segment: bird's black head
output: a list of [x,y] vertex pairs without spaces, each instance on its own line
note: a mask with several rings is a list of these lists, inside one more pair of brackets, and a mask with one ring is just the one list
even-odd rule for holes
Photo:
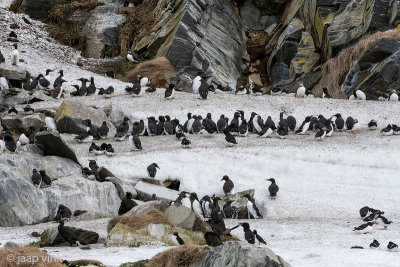
[[191,119],[192,115],[192,113],[187,113],[187,118],[190,119]]
[[307,123],[311,121],[312,116],[308,116],[305,118],[305,122],[307,122]]
[[45,175],[46,175],[46,171],[44,170],[40,170],[39,172],[42,176]]
[[206,115],[207,119],[211,119],[211,113],[207,113],[207,117]]
[[178,236],[178,232],[175,231],[173,234],[174,236]]
[[230,178],[226,175],[225,174],[221,180],[222,181],[228,181],[229,179]]
[[226,118],[225,117],[223,113],[220,117],[222,119]]
[[271,181],[273,184],[275,181],[275,179],[273,178],[268,178],[270,179],[265,179]]
[[159,117],[159,121],[165,122],[165,117],[161,115]]
[[128,192],[126,194],[126,198],[128,199],[132,199],[133,197],[132,193]]
[[47,69],[46,71],[46,75],[49,75],[49,73],[54,71],[55,70]]
[[91,83],[95,82],[94,81],[94,78],[92,76],[90,79]]
[[17,44],[13,44],[13,47],[16,49],[18,49],[18,45]]
[[169,115],[166,115],[165,117],[167,121],[170,121],[171,119]]
[[250,229],[250,227],[249,223],[245,222],[244,223],[240,223],[240,224],[243,228],[245,230]]
[[324,87],[323,90],[323,91],[326,95],[328,93],[328,89]]
[[35,169],[33,169],[33,173],[37,173],[37,170]]
[[174,89],[175,88],[175,84],[171,84],[173,83],[169,84],[169,88],[168,86],[169,89]]
[[158,165],[156,163],[152,163],[153,166],[159,169],[160,169]]
[[248,199],[249,201],[251,198],[251,196],[249,194],[245,194],[243,197]]
[[255,230],[253,230],[253,232],[256,236],[257,235],[257,231]]

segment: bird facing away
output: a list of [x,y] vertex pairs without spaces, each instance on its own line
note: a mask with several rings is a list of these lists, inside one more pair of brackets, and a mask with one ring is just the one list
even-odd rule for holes
[[274,178],[269,178],[271,179],[265,179],[271,182],[270,186],[268,188],[270,195],[271,198],[274,199],[276,198],[277,194],[277,193],[279,190],[279,188]]
[[221,181],[225,181],[224,185],[223,186],[223,190],[225,194],[225,195],[230,194],[233,188],[234,188],[234,184],[232,180],[230,180],[230,178],[226,175],[224,175],[222,179],[221,180]]

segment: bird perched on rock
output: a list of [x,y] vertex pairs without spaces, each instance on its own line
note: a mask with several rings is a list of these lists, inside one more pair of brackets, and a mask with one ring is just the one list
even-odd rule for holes
[[53,84],[54,89],[55,88],[60,84],[63,79],[64,74],[63,70],[59,70],[59,75],[55,80]]
[[62,204],[61,203],[58,207],[57,212],[56,211],[57,217],[56,215],[55,221],[58,221],[60,219],[67,219],[69,220],[71,218],[72,214],[71,210],[69,208]]
[[17,44],[13,44],[14,49],[11,54],[11,61],[12,65],[18,65],[19,59],[19,55],[18,46]]
[[138,136],[134,135],[130,135],[129,138],[130,146],[132,151],[138,151],[142,150],[142,146],[141,141]]
[[232,180],[230,180],[230,178],[226,175],[224,175],[222,179],[221,180],[221,181],[225,181],[224,185],[223,186],[223,190],[225,194],[225,195],[230,194],[233,188],[234,188],[234,184]]
[[17,108],[16,110],[15,106],[13,106],[8,110],[8,114],[12,116],[13,116],[18,114]]
[[237,215],[237,211],[236,208],[231,205],[234,201],[235,200],[228,200],[224,205],[222,210],[223,210],[224,217],[227,218],[231,219],[235,219]]
[[54,119],[50,117],[46,117],[45,119],[45,123],[47,130],[53,132],[57,132],[57,127],[56,123]]
[[33,175],[32,173],[31,179],[33,183],[33,185],[38,186],[36,187],[40,188],[42,181],[42,177],[40,173],[35,169],[33,169]]
[[255,234],[250,229],[249,223],[245,222],[246,223],[240,223],[240,224],[243,228],[244,233],[246,241],[251,244],[255,244]]
[[164,98],[168,100],[170,100],[174,99],[175,93],[175,85],[171,83],[165,91],[165,93]]
[[214,247],[219,246],[224,244],[222,242],[220,236],[213,232],[209,231],[204,234],[204,237],[208,246],[212,246]]
[[368,222],[368,223],[360,225],[361,226],[356,227],[355,226],[353,231],[355,231],[357,233],[361,234],[372,233],[373,229],[373,222]]
[[99,167],[96,162],[95,160],[89,160],[89,167],[93,173],[94,175],[96,180],[100,182],[104,182],[106,180],[102,178],[101,178],[98,171]]
[[64,220],[62,219],[60,219],[60,223],[58,227],[58,231],[61,236],[72,246],[74,245],[81,246],[80,242],[79,241],[77,233],[70,227],[64,226]]
[[271,179],[265,179],[271,182],[270,186],[268,188],[270,195],[271,198],[274,199],[276,198],[277,194],[277,193],[279,190],[279,188],[277,184],[276,183],[274,178],[269,178]]
[[185,244],[183,240],[179,235],[178,232],[174,232],[172,236],[171,237],[172,242],[177,246],[183,245]]
[[34,109],[29,105],[28,105],[24,107],[24,112],[25,114],[30,115],[34,113]]
[[247,200],[248,200],[246,205],[248,210],[248,218],[254,217],[255,219],[262,218],[262,216],[257,206],[256,206],[254,198],[249,195],[250,194],[246,194],[242,197],[247,198]]
[[225,135],[225,141],[226,141],[228,146],[232,146],[237,145],[236,139],[235,138],[230,132],[228,129],[226,129],[223,131]]
[[6,133],[3,137],[4,145],[6,149],[10,152],[14,153],[16,151],[17,147],[17,145],[14,139],[10,133]]
[[42,178],[42,182],[47,186],[50,186],[52,184],[52,180],[51,179],[47,174],[45,170],[40,170],[39,172]]
[[151,178],[155,178],[157,172],[157,168],[160,169],[158,165],[155,163],[150,164],[147,168],[148,176]]
[[134,57],[132,54],[132,52],[133,51],[129,50],[126,57],[127,60],[132,63],[137,64],[140,62],[135,58]]
[[327,99],[332,98],[332,96],[328,93],[328,89],[327,88],[323,88],[323,94],[322,98]]
[[118,211],[118,215],[120,215],[120,216],[126,213],[132,209],[134,207],[138,205],[133,199],[132,201],[133,196],[132,193],[128,192],[127,192],[125,197],[123,199],[121,203],[120,207]]
[[97,145],[93,142],[89,148],[89,153],[94,153],[95,155],[99,155],[104,154],[104,150],[102,149]]

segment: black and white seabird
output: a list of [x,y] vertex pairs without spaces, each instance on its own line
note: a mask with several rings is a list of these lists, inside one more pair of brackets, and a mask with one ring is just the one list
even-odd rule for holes
[[18,112],[14,106],[13,106],[8,110],[8,114],[11,115],[17,115],[18,113]]
[[28,104],[25,108],[24,106],[24,113],[30,115],[34,113],[34,109],[29,105]]
[[317,128],[318,130],[316,134],[315,135],[315,139],[316,137],[319,141],[323,141],[324,137],[325,138],[327,131],[327,129],[325,127],[321,126],[316,126],[319,128]]
[[63,91],[62,84],[67,81],[62,79],[61,80],[57,85],[58,86],[54,87],[53,93],[53,97],[57,99],[61,98],[61,97],[63,93]]
[[127,54],[126,59],[130,62],[136,64],[140,63],[139,62],[132,54],[132,52],[130,49]]
[[328,89],[327,88],[323,88],[323,93],[322,98],[327,99],[332,98],[332,96],[328,93]]
[[371,120],[368,124],[368,128],[371,130],[376,130],[376,129],[378,125],[377,126],[377,121],[373,120]]
[[367,216],[370,210],[368,206],[363,206],[365,207],[362,207],[359,211],[361,217],[363,218]]
[[232,146],[237,145],[236,139],[235,138],[230,132],[228,129],[226,129],[223,131],[225,135],[225,141],[226,141],[228,146]]
[[116,130],[115,139],[118,141],[123,141],[128,133],[129,129],[129,123],[128,125],[129,118],[125,117],[124,116],[123,122],[118,126]]
[[270,128],[274,131],[277,129],[274,121],[272,120],[271,116],[268,116],[266,121],[265,122],[264,126]]
[[277,195],[277,193],[279,190],[279,188],[277,184],[276,183],[274,178],[269,178],[271,179],[265,179],[271,182],[270,186],[268,188],[270,195],[271,198],[275,199]]
[[393,128],[391,124],[388,125],[384,128],[382,129],[380,133],[385,136],[388,136],[393,135],[394,131],[393,132]]
[[253,230],[253,234],[254,234],[256,238],[260,245],[260,243],[262,243],[266,245],[267,245],[266,241],[259,235],[258,234],[256,230]]
[[183,127],[184,132],[188,133],[191,132],[191,128],[189,132],[189,121],[190,123],[190,129],[191,127],[192,122],[193,124],[194,119],[192,117],[192,113],[187,113],[187,119],[183,126]]
[[372,240],[374,241],[370,244],[370,248],[374,249],[378,249],[380,247],[380,243],[376,240]]
[[247,94],[247,90],[244,86],[240,86],[236,89],[235,94],[236,95],[243,95]]
[[134,122],[132,126],[131,135],[144,135],[146,131],[145,124],[144,125],[144,120],[140,120],[138,123],[138,121]]
[[82,167],[82,175],[86,178],[91,180],[95,180],[95,178],[94,174],[88,167],[84,167],[83,169]]
[[248,198],[246,199],[248,200],[246,205],[248,210],[248,218],[256,218],[254,219],[262,218],[262,216],[257,206],[256,206],[254,198],[249,195],[250,194],[246,194],[242,197]]
[[203,129],[201,132],[201,133],[206,134],[213,134],[218,132],[218,128],[217,124],[213,121],[211,113],[207,113],[206,117],[202,122]]
[[300,83],[299,86],[296,91],[296,95],[294,95],[298,98],[304,98],[306,95],[306,89],[303,84],[304,83]]
[[89,167],[93,173],[95,177],[96,180],[102,182],[106,181],[104,180],[106,179],[102,179],[99,174],[98,169],[99,171],[99,166],[97,164],[95,160],[89,160]]
[[276,138],[277,137],[281,139],[285,139],[288,134],[289,133],[285,130],[286,129],[282,127],[278,127],[276,134]]
[[283,112],[281,112],[280,115],[280,119],[278,125],[281,128],[287,133],[289,132],[289,126],[287,120],[288,119],[284,119],[283,114]]
[[251,244],[255,244],[255,236],[254,232],[250,230],[250,228],[249,223],[245,222],[246,223],[240,223],[240,224],[243,228],[244,233],[246,241]]
[[165,91],[164,99],[169,100],[170,100],[174,99],[175,93],[175,85],[171,83]]
[[[346,124],[346,129],[349,130],[354,130],[354,128],[355,126],[358,122],[358,120],[353,118],[350,116],[346,119],[345,126]],[[354,131],[352,132],[355,133]]]
[[163,127],[164,129],[163,134],[166,135],[173,135],[175,132],[175,128],[172,122],[171,121],[170,116],[168,115],[165,116],[166,121],[164,123],[164,127]]
[[142,150],[142,146],[141,141],[138,136],[134,135],[130,135],[129,138],[129,140],[131,151],[138,151]]
[[18,39],[18,38],[17,34],[13,31],[12,31],[7,35],[11,38],[13,38]]
[[212,246],[214,247],[218,246],[223,245],[223,244],[219,235],[213,232],[209,231],[204,234],[204,237],[208,246]]
[[183,245],[185,244],[183,240],[179,235],[178,232],[174,232],[172,236],[171,237],[172,242],[177,246]]
[[258,132],[258,136],[261,137],[265,138],[270,137],[273,132],[272,128],[270,128],[267,126],[263,126],[263,128],[261,132]]
[[120,215],[120,216],[126,213],[132,209],[134,207],[138,205],[133,199],[132,201],[133,196],[132,193],[128,192],[127,192],[125,197],[122,200],[120,207],[118,211],[118,215]]
[[58,86],[61,82],[63,80],[63,76],[64,76],[63,70],[61,70],[57,73],[59,73],[59,75],[55,80],[53,84],[54,89],[55,88],[58,87]]
[[190,148],[191,144],[191,141],[185,138],[183,138],[181,144],[183,148]]
[[222,179],[221,180],[221,181],[225,181],[224,185],[223,186],[223,190],[225,194],[225,195],[230,194],[233,188],[234,188],[234,184],[232,180],[230,180],[230,178],[226,175],[224,175]]
[[207,99],[209,91],[209,85],[208,85],[206,80],[204,78],[201,80],[201,84],[198,90],[199,92],[200,99],[205,100]]
[[361,226],[356,227],[355,226],[353,231],[355,231],[357,233],[361,234],[372,233],[373,231],[373,224],[375,223],[371,222],[368,222],[368,223],[360,225]]
[[13,44],[14,48],[11,54],[11,61],[12,65],[18,65],[19,59],[18,45],[17,44]]
[[6,149],[11,152],[14,153],[16,151],[17,147],[17,145],[14,139],[11,134],[7,133],[3,136],[3,138],[4,144]]
[[387,246],[388,251],[393,252],[398,252],[398,245],[393,242],[390,241]]
[[93,142],[89,148],[89,153],[94,153],[95,155],[99,155],[104,154],[105,151],[103,150],[97,145]]
[[147,126],[147,130],[146,130],[148,135],[151,136],[156,135],[157,133],[157,128],[156,119],[153,117],[149,117],[148,120]]
[[40,170],[39,172],[41,176],[42,180],[42,181],[46,186],[50,186],[52,182],[51,178],[48,176],[45,170]]
[[109,131],[109,129],[107,125],[106,121],[103,121],[101,126],[99,127],[97,132],[101,139],[106,139]]
[[312,116],[307,116],[300,127],[299,128],[299,129],[294,132],[297,134],[299,134],[304,135],[309,128],[311,121]]
[[296,119],[292,116],[288,116],[286,119],[286,121],[288,125],[289,130],[294,131],[296,127]]
[[58,217],[62,219],[67,219],[69,220],[71,218],[72,214],[71,210],[69,208],[62,204],[61,203],[58,207],[57,212],[56,211],[57,217]]
[[31,179],[33,183],[33,185],[38,186],[36,187],[40,188],[42,181],[42,177],[40,173],[35,169],[33,169],[33,175],[32,173]]
[[194,211],[199,217],[203,216],[204,212],[203,213],[202,205],[201,205],[196,193],[191,192],[189,198],[191,202],[191,207],[192,211]]
[[231,206],[231,204],[235,201],[233,200],[229,200],[224,204],[223,209],[224,218],[235,219],[237,215],[237,213],[236,208]]
[[357,91],[354,91],[352,95],[349,98],[349,100],[366,100],[367,98],[365,94],[365,93],[360,90],[355,90]]
[[202,116],[197,116],[195,115],[194,117],[195,119],[192,125],[192,133],[195,134],[199,134],[201,132],[202,128]]
[[228,118],[224,117],[226,116],[222,114],[220,117],[220,118],[217,122],[217,129],[220,134],[222,132],[227,128],[228,124]]
[[158,165],[155,163],[150,164],[147,168],[148,176],[151,178],[155,178],[157,172],[157,168],[160,169]]
[[243,137],[247,136],[248,132],[248,125],[247,121],[244,117],[244,111],[240,111],[241,117],[241,124],[239,126],[238,130],[239,136]]
[[253,132],[258,133],[260,133],[263,129],[264,128],[263,126],[264,124],[260,115],[259,115],[254,112],[251,115],[251,117],[253,117],[251,121],[253,128]]
[[114,149],[111,144],[107,144],[106,151],[105,149],[105,154],[108,156],[113,156],[115,153]]
[[165,117],[161,115],[159,117],[159,122],[157,124],[157,135],[160,135],[164,133],[164,129]]
[[156,88],[157,87],[153,86],[148,88],[144,91],[147,93],[152,93],[156,92]]
[[234,116],[230,123],[228,128],[230,132],[234,133],[238,133],[239,125],[240,125],[239,120],[239,119],[241,116],[240,112],[238,111],[237,110],[234,114]]
[[92,76],[90,79],[90,83],[87,89],[87,95],[90,95],[95,94],[96,90],[96,87],[94,82],[94,78]]

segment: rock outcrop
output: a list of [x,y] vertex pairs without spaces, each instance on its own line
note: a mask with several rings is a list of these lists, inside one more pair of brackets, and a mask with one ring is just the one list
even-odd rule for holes
[[275,254],[272,250],[266,247],[258,247],[247,244],[242,242],[234,241],[226,242],[222,245],[210,250],[202,260],[196,263],[191,265],[191,267],[215,267],[224,266],[228,267],[245,266],[283,267],[289,267],[290,265],[279,256]]
[[28,136],[31,132],[30,127],[34,127],[36,129],[41,129],[45,124],[44,125],[45,115],[43,114],[38,113],[30,115],[20,114],[19,114],[15,116],[6,116],[2,118],[2,125],[8,128],[12,133],[21,134],[23,133]]
[[181,205],[179,206],[171,205],[164,212],[169,222],[173,225],[181,228],[195,231],[199,231],[201,230],[202,222],[200,218],[190,209],[186,207]]

